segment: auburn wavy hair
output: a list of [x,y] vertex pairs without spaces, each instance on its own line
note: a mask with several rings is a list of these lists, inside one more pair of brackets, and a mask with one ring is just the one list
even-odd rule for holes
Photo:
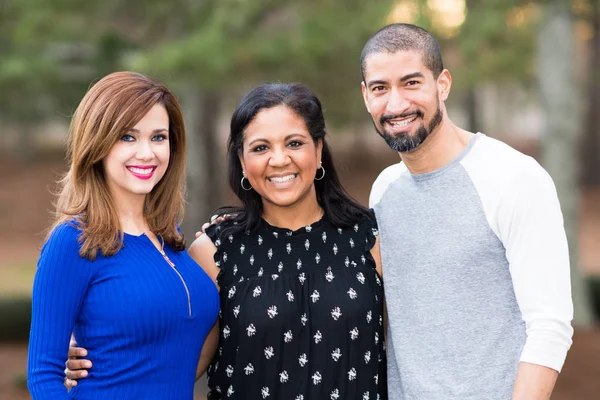
[[185,128],[179,103],[170,90],[158,81],[135,72],[115,72],[103,78],[93,85],[85,95],[73,115],[69,129],[67,157],[70,165],[69,169],[59,182],[58,196],[55,205],[54,222],[50,231],[62,223],[74,223],[82,233],[80,237],[80,255],[92,260],[96,258],[98,250],[105,256],[112,256],[122,248],[123,236],[116,207],[108,189],[102,162],[122,135],[134,127],[155,104],[162,104],[169,116],[169,130],[170,160],[165,175],[146,197],[144,207],[144,216],[151,231],[162,237],[164,241],[177,250],[185,249],[185,241],[178,228],[183,218],[185,197]]

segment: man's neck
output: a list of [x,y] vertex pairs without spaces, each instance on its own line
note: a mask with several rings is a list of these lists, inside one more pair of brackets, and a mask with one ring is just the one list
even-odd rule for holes
[[466,131],[455,126],[448,118],[444,118],[436,130],[430,134],[424,142],[415,151],[399,153],[402,160],[412,174],[421,174],[434,171],[446,165],[456,158],[465,148],[468,144],[469,140],[473,137],[473,133]]

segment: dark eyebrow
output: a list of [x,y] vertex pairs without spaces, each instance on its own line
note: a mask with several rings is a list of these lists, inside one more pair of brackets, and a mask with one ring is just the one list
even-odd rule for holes
[[[420,72],[413,72],[415,73],[411,73],[404,76],[400,79],[400,82],[405,82],[411,79],[418,78],[424,78],[424,74]],[[375,85],[383,85],[387,84],[387,81],[383,80],[374,80],[368,82],[368,86],[369,88]]]
[[[168,133],[168,129],[160,128],[162,129],[156,129],[151,132],[153,133],[161,133],[163,132]],[[138,133],[140,133],[141,132],[137,129],[133,128],[129,130],[129,132]]]
[[424,74],[420,72],[413,72],[415,73],[408,74],[404,76],[399,80],[402,82],[404,82],[411,79],[416,78],[424,78]]
[[[304,137],[306,136],[300,133],[291,133],[293,134],[286,135],[284,139],[284,141],[287,141],[295,137]],[[269,140],[262,138],[257,138],[248,143],[249,148],[252,145],[257,142],[262,142],[269,143]]]

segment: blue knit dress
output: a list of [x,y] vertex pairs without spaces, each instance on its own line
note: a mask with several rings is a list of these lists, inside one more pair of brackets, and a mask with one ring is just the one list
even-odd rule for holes
[[[89,399],[100,400],[167,399],[192,400],[196,369],[203,342],[218,316],[219,296],[214,283],[185,251],[176,251],[165,244],[165,258],[146,235],[136,236],[125,234],[123,248],[114,256],[104,257],[99,253],[94,262],[79,256],[79,228],[66,223],[55,228],[42,250],[33,286],[33,305],[28,364],[28,386],[34,400]],[[79,345],[87,349],[93,365],[88,378],[80,381],[69,393],[63,385],[64,364],[67,357],[70,335],[74,331]]]

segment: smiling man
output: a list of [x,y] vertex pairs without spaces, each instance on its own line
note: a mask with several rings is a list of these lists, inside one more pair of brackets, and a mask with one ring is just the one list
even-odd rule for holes
[[559,202],[552,179],[535,160],[482,133],[472,133],[455,126],[448,117],[445,105],[453,82],[449,71],[444,68],[438,43],[427,31],[413,25],[392,24],[375,33],[364,47],[361,57],[362,93],[376,130],[400,156],[401,162],[384,169],[373,186],[369,202],[376,212],[379,225],[388,317],[388,390],[390,400],[427,399],[459,400],[505,399],[548,399],[572,341],[572,309],[568,249]]

